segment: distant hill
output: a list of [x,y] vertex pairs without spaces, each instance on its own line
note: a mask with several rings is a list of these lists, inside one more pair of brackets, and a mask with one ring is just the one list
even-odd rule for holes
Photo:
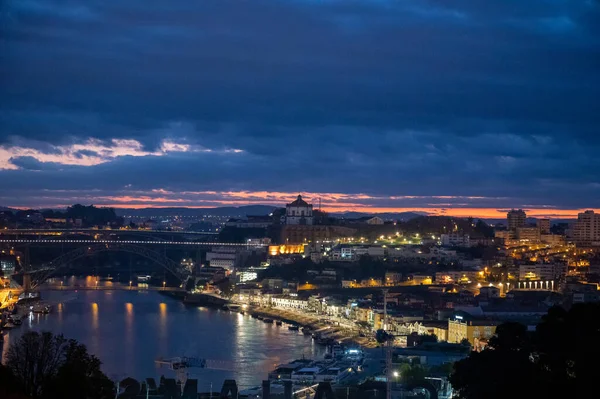
[[264,205],[247,205],[249,206],[231,207],[199,208],[171,207],[159,208],[146,208],[136,209],[120,208],[115,210],[119,216],[155,217],[178,216],[203,216],[240,217],[244,217],[248,215],[265,215],[271,213],[276,207]]
[[[115,209],[119,216],[155,217],[176,216],[200,216],[205,215],[209,216],[234,217],[244,217],[248,215],[267,215],[278,207],[263,205],[247,205],[249,206],[231,207],[199,208],[188,208],[182,207],[129,209],[125,208]],[[343,212],[345,213],[330,213],[331,216],[340,218],[353,219],[368,216],[378,216],[385,220],[393,220],[406,221],[416,217],[426,215],[426,213],[411,212],[389,213]]]

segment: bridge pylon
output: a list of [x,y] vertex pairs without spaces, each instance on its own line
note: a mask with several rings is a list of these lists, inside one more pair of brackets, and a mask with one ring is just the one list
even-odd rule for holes
[[23,281],[22,286],[24,291],[27,292],[31,291],[32,286],[31,281],[31,276],[28,272],[24,272],[26,273],[23,273]]

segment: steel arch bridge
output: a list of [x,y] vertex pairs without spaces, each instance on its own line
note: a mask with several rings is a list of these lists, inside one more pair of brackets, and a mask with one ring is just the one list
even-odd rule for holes
[[125,243],[114,242],[110,243],[94,244],[89,246],[81,247],[66,253],[56,258],[52,261],[44,265],[42,269],[38,270],[32,270],[29,272],[42,272],[32,282],[31,289],[38,287],[59,270],[67,266],[72,262],[76,260],[103,252],[117,251],[130,253],[138,255],[150,260],[159,265],[178,279],[182,284],[186,281],[188,274],[182,270],[179,264],[159,252],[142,246]]

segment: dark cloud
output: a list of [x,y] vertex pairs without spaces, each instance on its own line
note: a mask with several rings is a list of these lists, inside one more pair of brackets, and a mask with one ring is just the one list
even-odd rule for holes
[[[65,146],[88,143],[91,137],[110,146],[114,139],[139,140],[144,151],[155,152],[167,141],[215,150],[242,149],[243,153],[170,152],[160,156],[116,157],[96,166],[45,166],[33,155],[15,156],[11,163],[22,170],[0,170],[0,182],[13,193],[9,205],[18,205],[19,193],[31,193],[34,203],[36,190],[64,190],[74,197],[77,190],[99,190],[107,196],[122,195],[130,183],[138,195],[151,189],[346,192],[380,195],[455,196],[493,197],[496,207],[526,204],[566,207],[600,206],[599,114],[600,74],[600,8],[597,2],[557,0],[479,2],[475,0],[319,1],[285,0],[173,2],[131,0],[123,2],[7,0],[0,18],[2,45],[0,56],[0,149],[31,148],[43,153],[62,153]],[[72,156],[83,158],[97,156],[93,149],[78,149]]]

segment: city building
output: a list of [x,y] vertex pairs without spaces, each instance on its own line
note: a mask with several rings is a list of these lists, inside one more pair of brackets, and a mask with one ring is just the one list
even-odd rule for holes
[[498,287],[490,286],[484,286],[479,289],[479,293],[480,297],[488,299],[497,298],[501,297],[500,296],[500,290]]
[[301,195],[298,195],[297,199],[289,204],[286,205],[286,216],[285,223],[288,225],[313,225],[313,208],[312,204],[309,204],[302,199]]
[[450,284],[461,283],[466,284],[484,278],[484,271],[462,271],[453,271],[435,272],[435,279],[436,283],[441,284]]
[[479,347],[481,340],[487,340],[492,337],[495,333],[496,328],[501,322],[476,317],[466,312],[458,311],[448,321],[448,343],[459,343],[466,338],[473,347]]
[[551,226],[550,219],[544,218],[540,219],[537,219],[536,224],[541,234],[550,234],[550,228]]
[[16,261],[16,257],[12,255],[0,255],[0,271],[5,275],[9,275],[13,273],[15,269],[17,263]]
[[279,295],[271,296],[271,304],[273,307],[289,309],[305,310],[308,309],[308,300],[300,299],[296,296]]
[[539,243],[541,239],[540,229],[537,227],[516,227],[516,238],[521,241],[529,243]]
[[213,247],[206,255],[206,259],[209,263],[211,267],[220,267],[229,271],[229,272],[233,271],[240,262],[241,258],[241,252],[238,248],[232,247],[226,247]]
[[243,283],[256,280],[258,276],[258,275],[257,271],[253,270],[245,270],[243,271],[238,271],[236,274],[237,279],[239,283]]
[[525,226],[526,220],[526,213],[521,209],[517,210],[513,209],[507,213],[507,223],[509,231],[515,231],[517,228]]
[[293,254],[297,254],[301,255],[305,254],[305,244],[289,244],[287,245],[270,245],[268,248],[268,254],[271,256],[288,255]]
[[578,214],[578,219],[575,223],[572,230],[572,237],[576,244],[581,245],[591,245],[593,246],[600,245],[600,215],[591,210],[586,211]]
[[385,274],[385,285],[393,286],[398,284],[402,282],[402,274],[398,272],[386,271]]
[[565,237],[561,235],[553,234],[541,234],[540,237],[540,241],[545,244],[552,246],[557,246],[564,245],[565,243]]
[[545,281],[550,280],[556,280],[565,276],[567,272],[567,264],[553,263],[551,264],[543,264],[521,265],[519,267],[519,281],[532,281],[541,280]]
[[451,246],[466,247],[470,247],[470,236],[466,234],[457,233],[454,232],[450,233],[441,235],[441,242],[442,246]]

